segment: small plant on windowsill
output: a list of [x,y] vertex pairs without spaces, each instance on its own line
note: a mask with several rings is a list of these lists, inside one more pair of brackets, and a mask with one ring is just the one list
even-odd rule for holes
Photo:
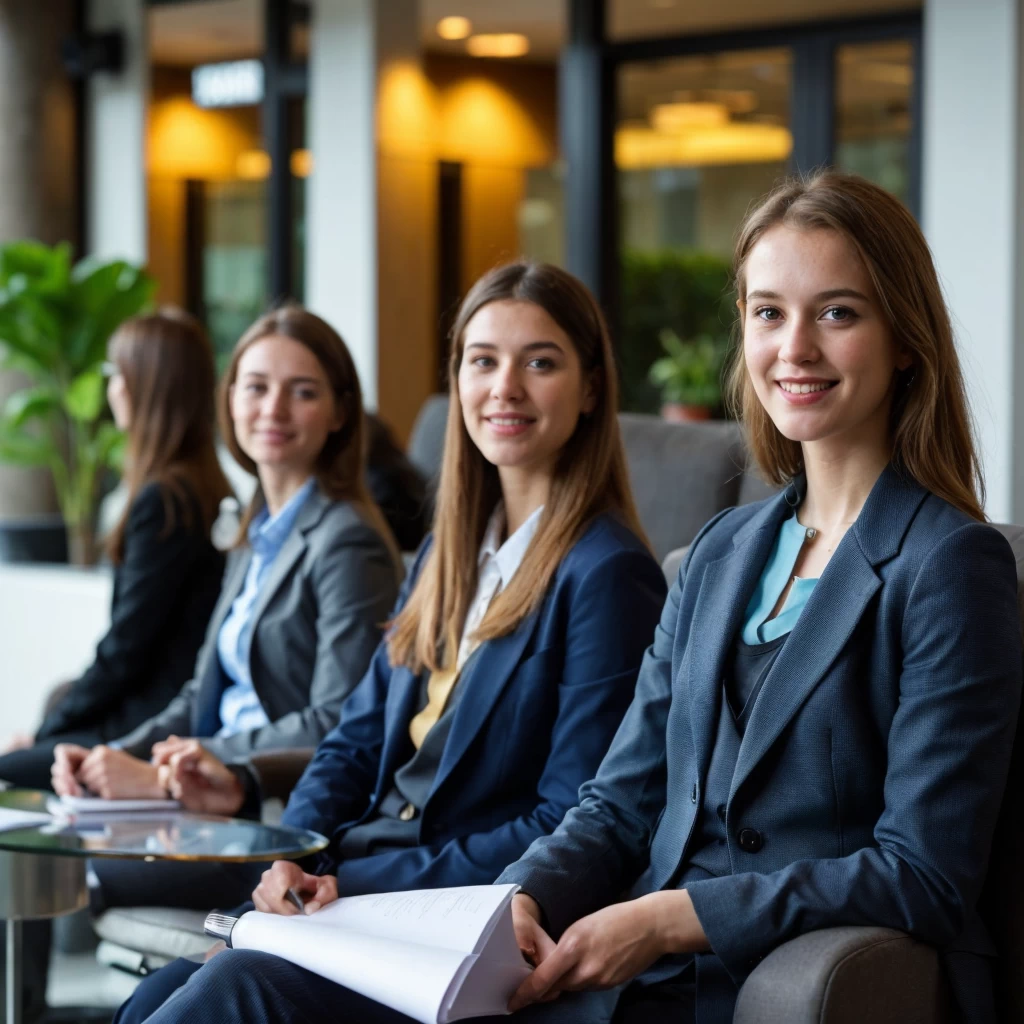
[[0,245],[0,369],[20,371],[28,378],[27,386],[11,394],[0,413],[0,461],[27,466],[47,466],[53,477],[68,537],[68,549],[74,564],[91,564],[96,557],[95,520],[100,476],[108,467],[119,467],[123,438],[106,415],[105,389],[101,368],[110,334],[126,319],[142,311],[152,298],[156,282],[143,270],[126,262],[85,260],[71,266],[69,245],[46,246],[29,240]]
[[675,421],[697,421],[709,419],[722,400],[721,378],[727,347],[725,342],[706,334],[699,335],[692,340],[684,341],[672,329],[666,328],[659,333],[659,339],[666,354],[651,365],[649,372],[649,381],[660,389],[662,398],[661,413],[664,419]]

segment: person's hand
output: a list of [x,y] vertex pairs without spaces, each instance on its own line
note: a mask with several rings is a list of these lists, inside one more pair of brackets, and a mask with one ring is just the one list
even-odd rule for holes
[[151,756],[150,761],[154,766],[158,767],[169,762],[174,755],[197,741],[190,738],[183,738],[172,734],[164,740],[154,743],[151,749]]
[[542,926],[542,912],[536,900],[524,893],[517,893],[513,898],[511,909],[514,929],[518,945],[524,957],[535,967],[544,961],[550,953],[554,951],[556,945]]
[[57,796],[83,796],[83,790],[76,776],[82,764],[91,752],[88,748],[76,744],[62,743],[54,747],[54,761],[51,767],[51,784]]
[[662,956],[671,952],[690,952],[708,949],[708,944],[686,890],[653,893],[605,908],[574,923],[562,936],[556,947],[545,957],[512,997],[508,1009],[514,1011],[536,1002],[550,999],[565,991],[612,988],[631,980]]
[[30,748],[34,745],[34,737],[25,733],[17,733],[10,737],[6,744],[0,750],[0,755],[3,755]]
[[287,916],[301,913],[286,896],[288,888],[292,888],[303,897],[306,914],[310,914],[338,898],[337,879],[332,875],[317,876],[303,872],[293,861],[274,861],[270,869],[264,871],[260,883],[251,895],[257,910],[267,913],[273,913]]
[[[158,779],[170,795],[190,811],[231,816],[241,809],[245,800],[245,790],[241,780],[215,756],[204,749],[197,739],[182,740],[172,753],[164,759],[165,750],[160,752],[161,762],[157,767]],[[158,753],[154,746],[154,763],[157,762]]]
[[102,799],[161,799],[167,796],[166,790],[161,786],[156,768],[148,762],[139,759],[121,750],[98,744],[89,752],[76,773],[77,781]]

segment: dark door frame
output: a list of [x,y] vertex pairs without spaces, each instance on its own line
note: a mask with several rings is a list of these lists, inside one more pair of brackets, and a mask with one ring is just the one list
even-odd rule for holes
[[840,45],[898,39],[910,41],[914,55],[914,79],[912,88],[908,207],[919,216],[921,199],[922,81],[922,18],[920,12],[775,25],[706,34],[611,41],[607,35],[607,0],[568,0],[568,41],[560,65],[560,110],[562,155],[566,162],[566,265],[596,293],[614,329],[617,323],[620,266],[618,185],[614,159],[614,134],[617,118],[615,85],[618,70],[626,64],[726,51],[787,47],[793,52],[791,115],[794,146],[790,162],[793,172],[806,172],[831,163],[835,155],[835,51]]

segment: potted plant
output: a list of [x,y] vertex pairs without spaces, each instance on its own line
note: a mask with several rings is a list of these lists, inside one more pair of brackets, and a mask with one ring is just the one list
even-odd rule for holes
[[0,413],[0,460],[20,465],[48,467],[53,477],[68,536],[68,550],[74,564],[91,564],[95,559],[95,518],[101,472],[119,464],[123,437],[106,415],[105,390],[102,369],[108,338],[122,321],[146,308],[152,297],[156,282],[141,269],[123,261],[84,260],[72,266],[68,244],[50,247],[34,242],[22,241],[0,246],[0,369],[21,371],[29,380],[28,386],[11,394]]
[[659,339],[666,354],[651,365],[648,379],[660,389],[662,398],[661,412],[664,419],[675,421],[696,421],[709,419],[713,410],[721,404],[721,374],[727,347],[722,341],[704,333],[689,341],[684,341],[669,327],[659,333]]

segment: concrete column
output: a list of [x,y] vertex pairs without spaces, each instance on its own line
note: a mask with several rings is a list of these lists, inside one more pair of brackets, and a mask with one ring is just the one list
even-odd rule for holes
[[[0,244],[19,239],[33,239],[53,244],[63,240],[77,241],[75,153],[76,131],[73,90],[60,65],[60,42],[74,30],[72,0],[50,0],[46,4],[12,0],[0,0],[0,159]],[[48,472],[41,470],[23,470],[0,464],[0,521],[18,521],[57,511],[55,497]],[[19,374],[0,374],[0,405],[26,382]]]
[[1022,27],[1018,0],[927,0],[924,13],[924,67],[923,222],[952,311],[979,437],[988,494],[987,513],[996,521],[1024,522],[1024,403],[1020,398],[1024,365],[1020,344],[1022,277],[1021,115]]
[[124,258],[141,264],[147,261],[146,147],[147,112],[149,91],[149,66],[146,12],[143,0],[88,0],[88,30],[98,32],[120,29],[125,36],[125,67],[120,73],[99,72],[90,77],[87,88],[87,248],[90,254],[102,258]]
[[420,70],[418,0],[313,0],[307,135],[314,163],[307,194],[306,304],[338,328],[353,352],[368,407],[378,408],[403,440],[424,397],[436,388],[436,212],[437,168],[433,121],[434,97]]

